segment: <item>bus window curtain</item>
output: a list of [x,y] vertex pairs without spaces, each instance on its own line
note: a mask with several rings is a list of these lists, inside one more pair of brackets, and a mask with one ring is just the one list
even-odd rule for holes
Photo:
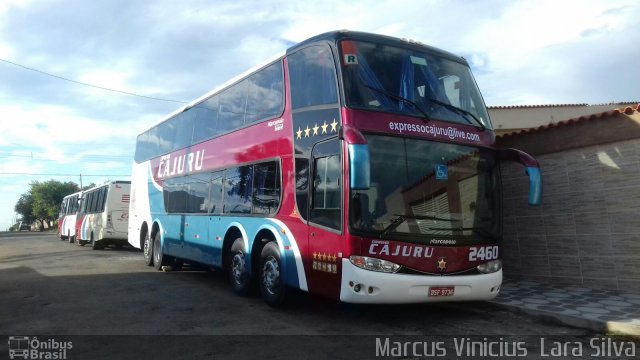
[[[385,90],[383,86],[377,77],[374,72],[369,66],[364,57],[357,51],[359,74],[360,79],[364,85],[378,89]],[[396,107],[389,97],[380,92],[375,91],[369,89],[372,94],[375,98],[384,108],[391,109],[395,109]]]
[[[422,65],[414,66],[410,56],[406,56],[402,64],[400,90],[399,92],[401,96],[410,100],[416,102],[415,92],[418,85],[420,86],[424,85],[425,89],[424,97],[428,100],[430,98],[449,103],[449,101],[444,91],[435,75],[427,66]],[[413,105],[401,102],[400,105],[400,109],[405,109],[405,108],[413,110]],[[418,77],[416,81],[416,66],[418,69],[417,73]]]

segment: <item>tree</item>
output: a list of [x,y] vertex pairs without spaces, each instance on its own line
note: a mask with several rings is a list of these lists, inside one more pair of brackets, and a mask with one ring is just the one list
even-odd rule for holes
[[30,192],[21,195],[18,201],[15,205],[14,210],[17,214],[21,215],[23,222],[32,223],[35,219],[33,212],[33,197]]
[[28,221],[39,220],[43,225],[46,221],[50,226],[53,221],[57,219],[61,202],[64,197],[75,192],[79,191],[78,185],[72,182],[61,182],[54,180],[42,182],[35,181],[31,183],[29,191],[21,196],[15,207],[15,211],[23,216],[23,221]]

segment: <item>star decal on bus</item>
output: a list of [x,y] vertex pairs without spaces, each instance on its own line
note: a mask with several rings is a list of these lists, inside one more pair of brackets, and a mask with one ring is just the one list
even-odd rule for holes
[[334,118],[331,123],[327,123],[326,119],[320,126],[317,122],[311,128],[308,123],[304,129],[299,126],[297,131],[295,131],[295,136],[296,140],[300,140],[300,139],[309,137],[318,136],[322,134],[326,134],[330,133],[337,132],[337,126],[339,124]]
[[331,124],[331,132],[337,132],[337,127],[338,123],[336,121],[334,117],[332,124],[331,122],[330,126]]
[[446,260],[442,257],[436,262],[437,264],[437,269],[442,272],[444,272],[446,269]]
[[329,126],[325,120],[323,123],[324,124],[320,126],[322,129],[322,134],[326,134],[327,132],[327,127]]
[[318,252],[314,252],[313,257],[312,266],[313,270],[330,273],[337,274],[337,266],[336,261],[337,257],[333,254],[327,254]]

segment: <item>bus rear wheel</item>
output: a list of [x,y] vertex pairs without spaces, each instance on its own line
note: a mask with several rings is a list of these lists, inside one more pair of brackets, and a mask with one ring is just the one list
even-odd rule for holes
[[252,286],[251,277],[247,269],[247,261],[249,258],[246,253],[243,238],[240,237],[235,240],[230,249],[227,262],[228,266],[228,275],[233,291],[240,296],[245,296],[249,295]]
[[102,244],[98,243],[95,239],[93,233],[91,233],[90,238],[90,242],[93,250],[100,250],[104,248]]
[[156,270],[161,270],[163,266],[168,265],[169,261],[169,257],[163,254],[161,240],[160,236],[160,232],[156,232],[153,243],[153,258],[154,266]]
[[153,261],[153,250],[151,244],[150,234],[146,231],[143,243],[143,251],[144,261],[147,266],[153,266],[154,262]]
[[259,282],[261,294],[264,300],[269,306],[276,307],[282,307],[285,303],[287,289],[284,283],[284,277],[282,271],[282,265],[279,248],[276,243],[272,241],[266,244],[262,250],[260,260],[260,269]]

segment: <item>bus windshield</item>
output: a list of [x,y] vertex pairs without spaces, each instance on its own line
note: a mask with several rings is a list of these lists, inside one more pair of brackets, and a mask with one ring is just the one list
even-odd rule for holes
[[458,239],[456,243],[479,241],[486,242],[498,241],[500,228],[500,191],[499,170],[491,150],[415,139],[365,134],[370,150],[371,187],[366,190],[351,190],[350,224],[355,231],[383,239],[398,238],[411,242],[428,242],[434,239]]
[[484,103],[468,66],[463,63],[439,56],[430,52],[361,41],[343,40],[341,44],[342,58],[342,69],[347,107],[370,110],[399,113],[439,120],[473,125],[482,128],[492,128]]

